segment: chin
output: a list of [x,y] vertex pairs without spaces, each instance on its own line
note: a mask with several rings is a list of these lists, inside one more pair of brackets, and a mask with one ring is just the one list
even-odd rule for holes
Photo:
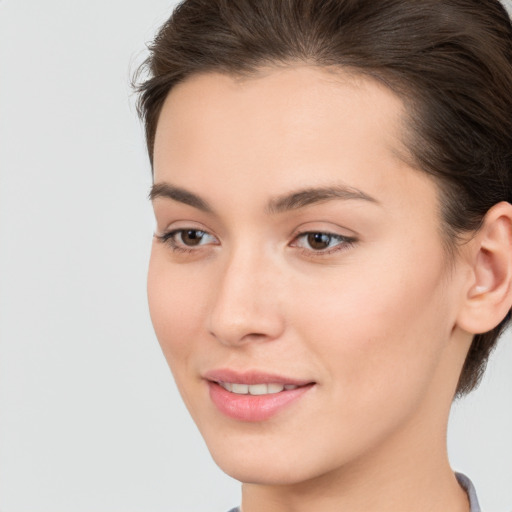
[[244,447],[237,443],[210,443],[206,441],[213,459],[222,471],[239,482],[263,485],[291,485],[310,480],[330,471],[326,457],[318,458],[314,456],[308,456],[307,451],[285,446],[278,447],[279,442],[271,446],[265,442],[254,442],[249,446]]
[[243,483],[262,485],[278,486],[293,485],[310,479],[314,477],[311,473],[311,467],[307,473],[289,462],[284,464],[276,464],[272,459],[255,461],[247,460],[243,460],[233,457],[232,460],[226,460],[226,457],[213,458],[222,471],[231,477]]

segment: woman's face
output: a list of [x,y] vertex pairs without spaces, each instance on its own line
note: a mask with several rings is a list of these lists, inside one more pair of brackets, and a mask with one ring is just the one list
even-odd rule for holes
[[157,225],[149,271],[149,303],[156,334],[185,402],[218,465],[238,480],[260,483],[294,483],[395,455],[406,445],[408,459],[418,450],[418,437],[439,434],[453,394],[464,355],[456,323],[461,291],[457,262],[448,268],[442,237],[435,183],[405,162],[402,138],[403,104],[384,87],[363,78],[306,67],[269,70],[246,80],[218,74],[197,75],[174,88],[165,102],[156,133],[153,200]]

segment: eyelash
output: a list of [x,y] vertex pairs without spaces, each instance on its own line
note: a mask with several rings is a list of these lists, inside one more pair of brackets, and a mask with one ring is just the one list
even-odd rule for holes
[[[297,232],[292,240],[291,247],[298,247],[302,254],[311,257],[320,257],[329,255],[339,251],[345,250],[353,246],[358,240],[354,237],[349,237],[342,235],[328,232],[318,231]],[[188,232],[200,233],[204,236],[212,236],[206,231],[198,229],[179,228],[168,232],[161,235],[155,234],[155,237],[162,243],[168,245],[173,252],[189,254],[196,252],[201,245],[188,247],[185,245],[180,245],[176,240],[176,236]],[[298,246],[297,242],[302,239],[306,239],[312,235],[320,235],[329,237],[329,242],[333,240],[340,242],[330,248],[318,250]]]
[[192,232],[201,233],[204,235],[210,235],[206,231],[198,229],[182,228],[179,229],[175,229],[161,235],[156,234],[155,236],[160,242],[165,244],[169,246],[172,251],[178,253],[188,253],[188,254],[196,252],[198,249],[193,246],[189,247],[185,245],[179,245],[176,241],[175,237],[180,234],[187,232]]
[[[330,255],[334,253],[346,250],[353,246],[357,242],[356,238],[328,232],[318,231],[308,231],[304,232],[301,232],[295,235],[291,245],[293,247],[297,247],[301,250],[301,252],[307,256],[320,257]],[[311,248],[299,247],[296,243],[302,239],[306,239],[312,235],[321,235],[329,238],[329,243],[333,240],[337,241],[338,243],[332,247],[324,249],[318,250]]]

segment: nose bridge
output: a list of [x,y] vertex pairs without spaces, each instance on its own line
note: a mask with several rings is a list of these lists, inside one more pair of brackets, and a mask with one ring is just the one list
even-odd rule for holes
[[212,335],[221,342],[227,344],[238,344],[252,340],[274,339],[281,333],[283,322],[278,304],[278,270],[273,262],[263,252],[250,243],[238,243],[223,262],[212,303],[209,328]]

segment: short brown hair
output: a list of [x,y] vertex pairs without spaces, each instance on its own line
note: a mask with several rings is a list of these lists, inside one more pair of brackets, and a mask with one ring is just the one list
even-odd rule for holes
[[[440,190],[444,230],[453,249],[459,234],[478,230],[487,211],[499,201],[512,202],[512,29],[509,16],[498,0],[185,0],[179,4],[170,18],[161,28],[150,47],[150,55],[140,70],[149,71],[149,77],[139,85],[139,113],[144,122],[149,155],[152,164],[154,139],[159,115],[165,99],[174,86],[195,74],[214,71],[237,75],[249,75],[268,65],[286,65],[298,61],[318,66],[350,69],[383,82],[402,98],[408,111],[408,131],[405,142],[417,166],[436,178]],[[457,395],[462,395],[477,387],[485,368],[489,355],[510,319],[510,310],[507,317],[491,331],[475,336],[458,383]]]

